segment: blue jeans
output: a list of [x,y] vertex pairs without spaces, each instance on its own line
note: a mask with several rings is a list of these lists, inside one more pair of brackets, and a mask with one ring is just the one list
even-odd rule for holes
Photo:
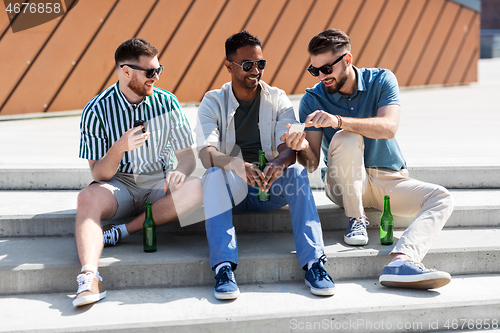
[[232,219],[233,213],[254,212],[266,212],[273,211],[288,204],[289,206],[295,240],[297,257],[302,268],[311,260],[321,257],[324,253],[324,246],[321,225],[310,186],[307,171],[304,167],[298,164],[294,164],[285,170],[282,176],[273,183],[270,189],[270,201],[260,203],[257,199],[257,189],[249,185],[232,171],[226,171],[216,166],[208,169],[202,179],[203,183],[203,197],[206,221],[205,223],[209,249],[210,264],[213,270],[217,264],[227,261],[232,263],[234,270],[238,263],[237,241]]

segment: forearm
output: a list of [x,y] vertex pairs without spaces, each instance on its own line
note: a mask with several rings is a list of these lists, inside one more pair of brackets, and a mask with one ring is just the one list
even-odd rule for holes
[[395,136],[397,129],[397,124],[396,126],[392,120],[381,117],[361,118],[356,118],[342,117],[342,129],[350,132],[357,133],[367,138],[376,139],[391,139]]
[[297,152],[297,162],[304,166],[310,174],[311,173],[313,172],[318,168],[319,164],[319,158],[314,152],[309,145],[307,148]]
[[180,172],[187,176],[191,175],[194,170],[195,170],[196,166],[196,161],[195,156],[191,147],[185,149],[181,151],[176,152],[176,155],[178,162],[177,166],[175,170]]
[[225,154],[219,151],[215,147],[207,146],[200,151],[199,156],[202,162],[203,166],[207,169],[213,167],[227,168],[230,164],[233,159],[233,157]]
[[107,152],[105,156],[98,160],[92,163],[90,166],[92,177],[95,181],[109,181],[116,173],[118,169],[124,153],[112,148]]
[[296,152],[290,148],[285,145],[287,144],[280,144],[282,145],[278,146],[279,155],[272,161],[274,165],[280,166],[285,170],[289,166],[294,163],[296,162]]

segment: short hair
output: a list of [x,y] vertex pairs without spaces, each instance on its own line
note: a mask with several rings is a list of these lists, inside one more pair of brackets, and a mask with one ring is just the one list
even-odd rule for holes
[[261,40],[257,37],[252,35],[245,30],[244,30],[231,36],[226,40],[225,45],[226,59],[230,61],[230,57],[234,55],[239,48],[250,45],[251,46],[257,46],[262,47]]
[[333,53],[337,53],[341,51],[346,51],[350,52],[351,48],[351,43],[350,39],[347,34],[342,31],[338,29],[327,29],[312,38],[309,43],[308,47],[308,51],[310,55],[317,55],[325,53],[329,51]]
[[159,53],[155,46],[143,39],[137,38],[132,38],[125,41],[119,45],[115,52],[115,63],[117,67],[122,63],[129,61],[134,61],[138,62],[141,55],[145,55],[154,57],[158,55]]

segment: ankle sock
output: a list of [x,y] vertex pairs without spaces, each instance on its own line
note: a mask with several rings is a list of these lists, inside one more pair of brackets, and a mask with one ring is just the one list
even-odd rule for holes
[[129,234],[128,232],[125,224],[124,224],[117,225],[117,228],[119,228],[121,232],[121,237],[124,238],[130,235]]
[[[307,265],[308,270],[311,269],[312,265],[316,262],[320,260],[318,259],[312,259],[314,260],[310,260]],[[322,265],[321,261],[319,264]]]
[[229,266],[230,268],[232,267],[230,263],[228,262],[224,262],[220,264],[216,267],[215,271],[216,275],[217,275],[220,269],[225,266]]
[[86,264],[87,265],[83,265],[81,269],[81,272],[87,271],[91,271],[94,275],[97,275],[97,267],[96,267],[92,265]]

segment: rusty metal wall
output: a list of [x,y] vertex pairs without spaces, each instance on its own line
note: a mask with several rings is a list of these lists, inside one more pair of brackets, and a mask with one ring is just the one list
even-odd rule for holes
[[262,39],[264,56],[268,62],[263,79],[268,83],[282,88],[289,94],[300,94],[317,82],[305,69],[309,64],[307,45],[311,37],[327,28],[339,28],[351,36],[354,64],[359,67],[384,67],[394,71],[401,86],[460,84],[477,81],[477,62],[479,58],[480,24],[480,13],[449,0],[81,0],[67,14],[47,23],[21,32],[13,33],[6,15],[0,15],[0,63],[2,67],[0,78],[0,115],[58,111],[81,109],[91,98],[116,81],[113,56],[116,48],[122,41],[132,37],[144,38],[154,44],[160,51],[160,63],[165,66],[165,71],[157,85],[174,93],[181,102],[199,102],[207,90],[218,88],[231,77],[223,67],[225,39],[232,34],[245,29]]

